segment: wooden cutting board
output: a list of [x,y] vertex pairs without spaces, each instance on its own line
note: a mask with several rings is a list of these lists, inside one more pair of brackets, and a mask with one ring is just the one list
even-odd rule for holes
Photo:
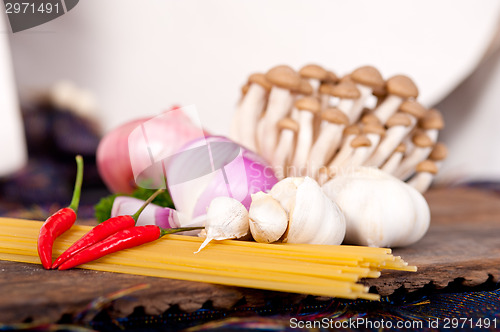
[[[27,319],[42,322],[54,322],[59,320],[63,314],[73,315],[83,310],[92,300],[119,290],[145,283],[151,287],[135,292],[131,296],[117,300],[113,305],[114,315],[121,317],[128,315],[138,306],[142,306],[147,314],[160,314],[177,304],[181,310],[190,311],[200,309],[208,300],[215,308],[228,309],[239,304],[258,306],[271,302],[289,304],[303,300],[301,295],[166,279],[75,269],[63,274],[56,271],[45,271],[38,265],[0,261],[0,323],[21,322]],[[411,292],[431,283],[439,288],[462,277],[465,285],[472,286],[484,283],[491,275],[494,281],[500,280],[500,196],[489,192],[467,189],[435,189],[425,194],[432,212],[432,223],[428,233],[419,243],[407,248],[394,249],[394,254],[402,256],[408,263],[418,266],[419,272],[383,272],[381,278],[364,280],[365,285],[374,286],[381,295],[388,295],[402,287]]]

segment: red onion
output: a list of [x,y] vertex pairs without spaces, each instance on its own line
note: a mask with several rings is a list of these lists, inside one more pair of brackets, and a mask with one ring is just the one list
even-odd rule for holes
[[[129,135],[142,126],[147,126],[149,146],[157,150],[156,153],[163,155],[171,155],[181,146],[187,142],[200,137],[204,134],[199,124],[193,123],[191,119],[183,110],[188,108],[179,109],[175,107],[154,118],[143,118],[129,122],[109,132],[100,142],[97,151],[97,164],[100,175],[106,185],[114,193],[131,193],[137,186],[134,176],[130,155],[132,155],[132,160],[140,168],[150,162],[147,149],[141,144],[141,137],[136,137],[137,143],[132,140],[129,147]],[[140,175],[140,180],[147,182],[150,175],[145,168]]]

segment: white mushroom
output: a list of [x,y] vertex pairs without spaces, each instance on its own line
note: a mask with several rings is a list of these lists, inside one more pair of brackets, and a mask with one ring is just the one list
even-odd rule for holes
[[410,132],[412,123],[411,117],[407,114],[401,112],[397,112],[389,118],[386,124],[388,128],[385,136],[372,155],[365,164],[368,166],[380,167],[392,153],[395,149],[402,141],[405,136]]
[[351,73],[350,77],[357,87],[361,94],[359,98],[355,101],[349,113],[348,112],[350,123],[356,122],[360,116],[362,110],[368,98],[372,93],[374,89],[379,89],[384,87],[385,83],[379,71],[375,68],[371,66],[365,66],[358,68]]
[[277,122],[288,115],[293,104],[294,98],[292,94],[292,90],[298,89],[301,83],[300,76],[291,68],[287,66],[278,66],[273,68],[266,73],[266,79],[273,85],[269,97],[265,113],[258,124],[257,132],[258,150],[263,157],[268,160],[272,160],[272,155],[276,147],[278,136]]
[[335,173],[340,166],[351,156],[353,149],[351,145],[352,140],[354,140],[357,136],[361,134],[361,129],[356,125],[352,125],[345,128],[343,132],[343,140],[342,145],[340,149],[328,166],[330,172]]
[[350,146],[352,147],[352,151],[349,157],[342,163],[337,166],[343,169],[349,167],[360,166],[367,157],[368,156],[368,152],[372,144],[369,138],[364,134],[360,134],[351,141]]
[[[336,107],[347,115],[350,120],[351,125],[352,123],[353,114],[352,112],[357,100],[359,100],[361,96],[361,93],[354,82],[348,77],[342,79],[338,84],[333,86],[330,90],[331,95],[339,99]],[[359,113],[362,109],[362,106],[359,110]]]
[[417,164],[416,169],[416,173],[408,182],[408,184],[417,190],[421,193],[425,192],[430,186],[432,182],[435,175],[438,171],[438,168],[434,162],[430,160],[426,160]]
[[402,75],[397,75],[387,80],[386,87],[388,94],[380,105],[374,110],[374,114],[378,117],[382,124],[385,124],[388,119],[392,115],[396,112],[403,101],[408,98],[416,98],[418,95],[418,89],[410,78]]
[[363,126],[363,132],[370,141],[371,144],[363,150],[363,153],[359,148],[353,156],[356,160],[356,162],[352,164],[358,166],[363,165],[372,154],[381,141],[385,134],[385,128],[381,125],[377,123],[369,123]]
[[274,168],[276,176],[280,179],[284,178],[287,174],[286,170],[291,163],[295,149],[296,142],[295,141],[296,134],[298,133],[299,128],[298,123],[290,118],[284,118],[278,122],[278,127],[281,132],[279,142],[275,152],[272,160],[272,164]]
[[307,171],[307,162],[313,140],[313,122],[315,113],[320,112],[320,103],[315,97],[306,97],[296,101],[295,106],[299,111],[299,129],[295,151],[292,164],[293,168],[292,173],[294,176],[301,175]]
[[413,173],[417,164],[427,158],[431,152],[433,147],[434,143],[428,135],[423,132],[417,131],[412,137],[412,142],[414,145],[414,149],[408,154],[405,157],[400,164],[397,171],[396,170],[395,176],[403,180],[409,178]]
[[444,129],[444,121],[441,113],[436,109],[431,109],[420,119],[419,124],[419,128],[423,129],[428,136],[430,137],[433,142],[437,142],[438,134],[439,130]]
[[267,80],[263,74],[251,74],[248,80],[248,90],[238,106],[233,123],[231,134],[232,139],[251,150],[256,151],[256,130],[258,121],[265,107],[267,99],[267,96],[271,88],[271,84]]
[[386,173],[393,174],[397,169],[403,158],[406,150],[406,144],[402,143],[398,145],[398,146],[387,160],[380,168],[382,170],[386,172]]
[[313,95],[316,96],[319,94],[319,88],[322,81],[329,79],[329,72],[324,69],[321,66],[313,64],[310,64],[303,67],[299,70],[299,74],[304,78],[308,80],[308,81],[312,87],[313,91]]
[[325,166],[327,162],[331,159],[341,144],[342,136],[343,131],[349,120],[345,114],[336,108],[329,108],[324,110],[319,114],[322,120],[321,123],[320,132],[318,137],[312,146],[308,161],[310,169],[309,175],[316,177],[316,173],[321,166]]

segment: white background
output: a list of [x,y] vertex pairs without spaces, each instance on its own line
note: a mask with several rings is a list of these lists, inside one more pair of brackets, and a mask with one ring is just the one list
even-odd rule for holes
[[[385,77],[400,73],[410,75],[420,88],[422,102],[429,107],[440,101],[475,70],[491,43],[497,28],[500,1],[493,0],[405,1],[302,1],[294,0],[254,1],[232,0],[225,1],[95,0],[82,0],[71,12],[42,26],[10,36],[16,78],[20,95],[26,99],[61,79],[69,79],[95,93],[99,107],[98,117],[106,131],[130,119],[146,115],[155,115],[173,104],[195,104],[200,112],[202,123],[212,132],[226,134],[242,86],[251,72],[264,71],[277,64],[285,63],[297,68],[311,61],[320,64],[342,75],[362,65],[371,64],[379,68]],[[500,102],[496,94],[500,86],[500,64],[490,59],[487,83],[480,76],[475,83],[464,83],[454,95],[441,104],[448,123],[444,138],[452,151],[442,174],[452,177],[500,177],[500,156],[497,146],[500,141]],[[478,149],[478,139],[485,143]]]

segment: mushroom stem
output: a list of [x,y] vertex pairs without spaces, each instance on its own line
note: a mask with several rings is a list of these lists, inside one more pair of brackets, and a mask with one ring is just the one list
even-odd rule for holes
[[412,178],[408,182],[409,185],[413,187],[421,193],[424,193],[430,186],[434,178],[438,171],[438,167],[433,161],[429,160],[424,160],[426,161],[421,162],[417,165],[416,170],[417,174]]
[[276,176],[280,179],[283,179],[287,175],[286,172],[287,167],[290,163],[293,157],[295,136],[298,130],[298,125],[295,121],[290,118],[286,118],[281,120],[278,124],[278,126],[281,130],[279,142],[272,160],[272,164],[274,168]]
[[333,156],[341,144],[342,136],[343,131],[348,122],[347,116],[339,110],[334,108],[330,108],[321,112],[321,126],[319,134],[311,149],[309,157],[309,174],[314,177],[316,177],[316,173],[320,167],[325,165]]
[[382,170],[386,172],[386,173],[393,174],[397,169],[404,156],[405,150],[405,146],[402,142],[395,150],[389,158],[380,168]]
[[313,141],[313,126],[314,116],[320,109],[320,103],[315,97],[307,97],[296,101],[295,106],[299,111],[299,130],[297,139],[297,143],[292,164],[293,167],[292,172],[293,176],[302,176],[307,170],[307,163],[310,151]]
[[351,141],[351,146],[353,147],[353,151],[350,157],[343,162],[340,167],[344,168],[351,167],[356,167],[362,165],[364,161],[368,158],[372,144],[372,140],[368,136],[372,136],[371,138],[374,139],[373,135],[374,136],[380,136],[372,134],[369,135],[361,134]]
[[257,137],[258,141],[258,150],[265,159],[270,160],[272,156],[272,152],[276,146],[277,140],[277,125],[278,121],[287,115],[293,103],[293,97],[288,89],[273,86],[271,90],[267,106],[264,117],[259,122],[257,131],[258,135]]
[[415,170],[415,168],[420,162],[424,161],[428,157],[432,150],[434,143],[425,133],[418,132],[412,137],[412,141],[415,147],[402,161],[395,175],[402,180],[405,180],[409,178]]
[[388,95],[374,111],[374,113],[380,121],[381,123],[385,124],[390,117],[395,113],[403,101],[404,100],[400,97],[395,95]]
[[359,118],[363,110],[366,101],[371,94],[372,92],[372,88],[360,84],[356,84],[357,87],[360,92],[361,96],[356,100],[353,103],[351,108],[348,112],[349,122],[351,124],[355,123]]
[[387,122],[387,126],[389,127],[384,138],[375,150],[374,154],[370,157],[366,163],[367,166],[380,167],[392,153],[396,148],[408,134],[410,131],[414,122],[408,115],[401,113],[395,113]]
[[353,146],[352,148],[351,143],[361,132],[358,126],[352,125],[344,129],[344,138],[340,149],[328,166],[328,170],[332,173],[336,173],[341,166],[351,155],[353,151]]
[[252,83],[243,99],[238,107],[237,111],[236,126],[237,130],[233,131],[233,135],[236,139],[236,141],[251,150],[256,151],[256,130],[258,121],[266,103],[266,98],[268,90],[261,85],[256,83]]

